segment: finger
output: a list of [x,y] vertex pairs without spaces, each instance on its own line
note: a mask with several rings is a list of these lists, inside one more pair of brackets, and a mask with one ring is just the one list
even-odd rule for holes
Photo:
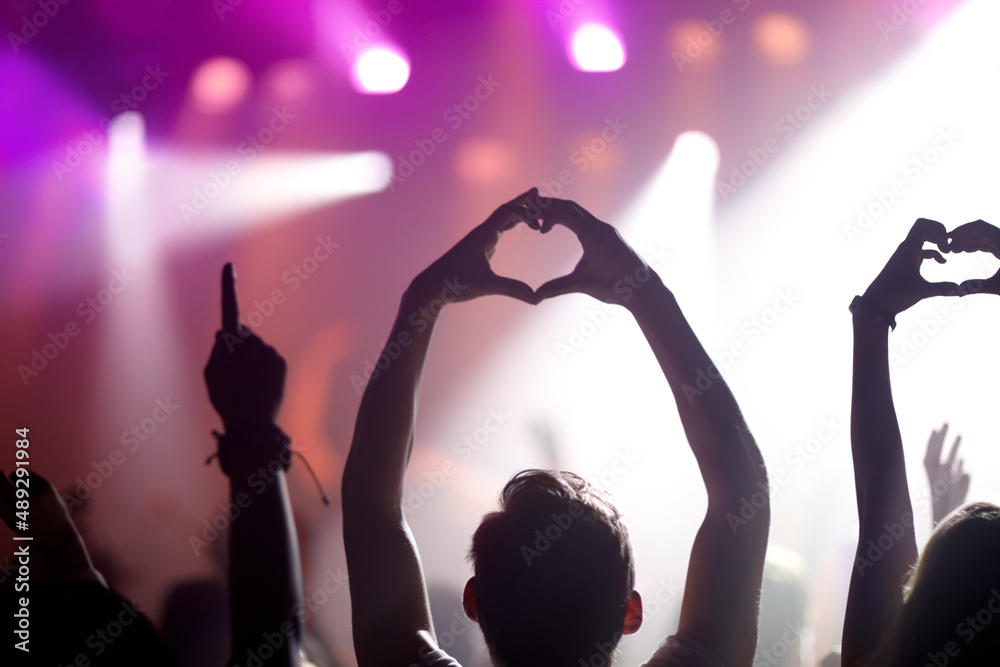
[[959,504],[963,504],[968,494],[969,485],[971,480],[969,474],[963,474],[961,478],[959,478],[953,486],[956,490],[956,494],[959,500]]
[[985,281],[980,279],[971,279],[963,281],[959,286],[958,290],[958,294],[962,296],[970,294],[984,293],[999,294],[998,286],[995,280],[998,274]]
[[924,218],[920,218],[915,222],[907,236],[907,241],[920,242],[929,241],[935,243],[944,249],[947,247],[948,237],[947,231],[943,224],[937,221]]
[[498,233],[503,233],[513,228],[518,224],[523,223],[536,230],[540,228],[540,223],[536,220],[530,217],[525,207],[512,204],[504,204],[505,210],[510,212],[504,221],[503,225],[498,229]]
[[950,471],[954,467],[955,461],[959,446],[961,442],[962,435],[957,436],[953,445],[949,453],[945,464]]
[[562,225],[579,235],[582,226],[587,221],[589,214],[581,207],[571,201],[551,198],[542,215],[542,233],[548,233],[557,223]]
[[920,252],[919,255],[921,261],[925,259],[934,259],[937,263],[942,264],[946,263],[946,261],[943,257],[938,251],[930,249],[925,249]]
[[947,431],[947,424],[945,424],[941,430],[933,430],[929,438],[925,458],[925,462],[929,464],[933,464],[935,467],[939,465],[940,459],[940,453],[943,445],[944,435]]
[[585,284],[580,276],[574,272],[551,280],[545,283],[536,290],[538,297],[543,300],[570,293],[585,293],[583,289]]
[[239,334],[239,321],[238,302],[235,283],[235,270],[232,263],[228,263],[223,267],[222,280],[222,331],[234,334]]
[[956,283],[950,282],[941,282],[933,283],[927,282],[925,290],[925,296],[955,296],[959,294],[959,287]]
[[507,202],[507,204],[512,205],[524,205],[528,199],[532,197],[537,196],[538,192],[538,187],[532,187],[527,191]]
[[535,292],[531,287],[524,283],[514,279],[496,275],[491,278],[489,287],[492,293],[511,297],[525,302],[531,304],[535,304],[538,300]]

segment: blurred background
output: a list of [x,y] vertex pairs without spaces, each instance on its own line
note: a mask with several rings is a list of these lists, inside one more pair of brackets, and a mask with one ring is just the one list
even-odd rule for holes
[[[0,468],[13,468],[15,428],[30,427],[32,467],[58,485],[111,584],[182,639],[177,600],[216,595],[223,573],[228,485],[216,464],[206,466],[220,423],[209,405],[201,374],[219,324],[219,275],[224,261],[236,263],[243,320],[289,360],[288,386],[280,422],[311,463],[334,504],[326,509],[303,466],[293,465],[290,484],[303,552],[309,627],[339,664],[354,664],[339,514],[339,481],[363,385],[377,362],[403,291],[415,275],[503,202],[534,185],[547,195],[574,199],[619,230],[670,285],[739,400],[769,466],[773,501],[769,576],[796,601],[776,626],[795,630],[779,643],[762,640],[764,664],[813,665],[838,643],[858,530],[849,444],[851,297],[865,290],[917,216],[937,219],[950,228],[977,218],[997,222],[999,5],[991,0],[679,1],[159,0],[6,0],[0,17],[0,383],[4,432]],[[639,589],[646,600],[646,626],[621,644],[625,662],[639,663],[676,624],[689,548],[705,508],[705,494],[666,383],[630,315],[578,294],[534,306],[495,296],[446,309],[430,351],[404,504],[422,552],[441,645],[470,667],[487,664],[480,634],[460,611],[470,535],[510,474],[527,467],[575,470],[614,494],[624,512],[636,549]],[[996,401],[998,300],[977,296],[928,301],[902,314],[889,345],[920,542],[929,534],[931,493],[921,465],[928,435],[946,421],[960,435],[973,498],[1000,501],[998,437],[986,418]],[[536,285],[572,269],[582,250],[562,227],[543,238],[522,226],[503,237],[493,262],[496,271]],[[921,269],[930,280],[992,276],[999,262],[976,253]]]

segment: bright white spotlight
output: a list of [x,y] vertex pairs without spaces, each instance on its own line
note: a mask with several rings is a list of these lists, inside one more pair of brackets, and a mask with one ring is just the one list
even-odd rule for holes
[[571,40],[571,60],[577,69],[588,72],[601,72],[616,71],[624,65],[626,59],[624,47],[616,34],[606,26],[595,23],[581,25],[574,33]]
[[130,111],[116,116],[108,128],[107,199],[107,227],[108,241],[116,261],[136,258],[145,259],[152,250],[154,243],[149,225],[138,222],[148,219],[145,198],[145,185],[148,166],[145,143],[145,124],[141,113]]
[[[175,237],[182,242],[202,241],[206,236],[268,223],[282,217],[351,197],[380,191],[388,185],[392,172],[392,161],[385,153],[369,151],[349,154],[305,154],[275,153],[257,157],[251,162],[226,161],[228,156],[205,156],[196,162],[163,162],[157,165],[156,181],[167,185],[158,192],[165,198],[164,207],[175,212],[161,231],[166,236]],[[219,168],[220,163],[232,168]]]
[[388,94],[397,92],[403,88],[409,79],[410,67],[408,61],[400,53],[381,47],[376,47],[365,50],[355,60],[353,66],[353,75],[355,87],[361,92],[372,94]]

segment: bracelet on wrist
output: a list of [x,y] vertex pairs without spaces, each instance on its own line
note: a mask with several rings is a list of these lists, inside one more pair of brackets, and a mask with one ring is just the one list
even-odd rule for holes
[[218,458],[224,474],[230,478],[261,466],[269,468],[274,461],[278,462],[284,472],[289,469],[293,455],[297,455],[301,458],[315,481],[323,503],[329,506],[329,501],[314,471],[302,454],[291,449],[291,438],[274,424],[262,424],[242,426],[230,429],[224,434],[213,431],[217,444],[217,452],[208,457],[206,465],[210,464],[214,458]]

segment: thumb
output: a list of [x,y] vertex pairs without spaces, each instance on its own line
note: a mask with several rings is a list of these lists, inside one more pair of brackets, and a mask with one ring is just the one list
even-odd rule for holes
[[925,287],[925,298],[928,296],[955,296],[959,295],[959,285],[952,282],[928,282]]
[[585,285],[581,275],[574,271],[567,275],[555,278],[545,283],[536,290],[538,297],[543,300],[570,293],[586,293],[584,287]]
[[518,280],[494,274],[489,283],[490,288],[492,293],[507,296],[535,305],[539,300],[534,290],[526,284]]

